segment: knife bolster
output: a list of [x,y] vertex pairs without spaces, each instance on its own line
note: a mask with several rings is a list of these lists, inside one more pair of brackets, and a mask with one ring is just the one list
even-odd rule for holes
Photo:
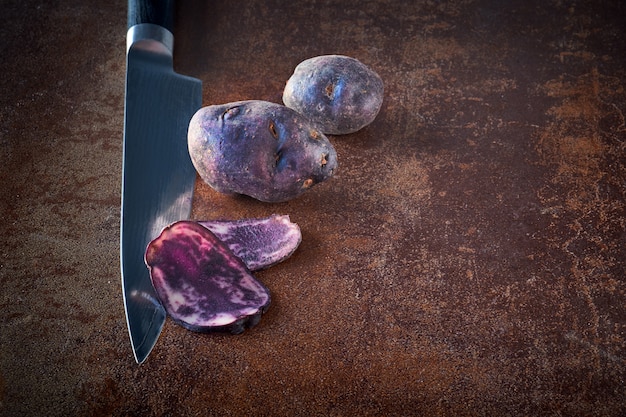
[[127,33],[127,53],[133,48],[138,48],[157,53],[163,53],[173,57],[174,37],[172,32],[159,25],[148,23],[142,23],[130,27]]

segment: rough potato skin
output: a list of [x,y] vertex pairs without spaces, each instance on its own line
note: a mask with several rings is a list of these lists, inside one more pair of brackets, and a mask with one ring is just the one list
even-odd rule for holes
[[190,120],[188,134],[188,146],[192,161],[201,178],[217,191],[230,194],[243,194],[265,202],[283,202],[294,198],[313,186],[324,181],[333,175],[337,167],[336,151],[326,136],[319,131],[305,118],[290,108],[271,102],[256,100],[250,100],[203,107]]
[[359,130],[372,122],[378,114],[383,102],[384,85],[379,75],[356,59],[341,55],[325,55],[308,59],[300,63],[295,69],[293,74],[287,82],[283,94],[283,101],[285,105],[297,111],[311,120],[326,134],[333,134],[337,135],[351,133]]

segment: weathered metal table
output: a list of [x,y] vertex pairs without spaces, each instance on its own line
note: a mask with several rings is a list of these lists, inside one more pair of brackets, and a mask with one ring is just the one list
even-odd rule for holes
[[386,86],[384,106],[374,124],[352,135],[332,137],[341,165],[335,178],[291,202],[273,205],[220,195],[198,181],[192,216],[197,219],[257,217],[274,213],[287,214],[303,229],[303,243],[290,260],[256,275],[272,292],[273,304],[258,326],[238,336],[194,334],[168,321],[153,353],[142,367],[134,363],[126,330],[119,279],[119,204],[123,111],[125,3],[68,0],[46,4],[30,1],[2,2],[0,85],[0,161],[2,230],[0,260],[0,415],[292,416],[523,415],[612,416],[625,415],[626,375],[626,92],[626,8],[621,1],[496,2],[487,0],[431,1],[312,1],[180,2],[176,49],[176,68],[204,80],[204,105],[247,99],[280,101],[283,85],[298,62],[316,55],[335,53],[356,57],[380,73]]

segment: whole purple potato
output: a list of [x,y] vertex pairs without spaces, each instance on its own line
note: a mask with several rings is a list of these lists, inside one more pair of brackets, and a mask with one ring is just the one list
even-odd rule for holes
[[283,94],[283,100],[284,104],[305,116],[315,123],[326,134],[345,134],[357,131],[369,124],[375,119],[382,105],[384,89],[383,83],[378,74],[356,59],[340,55],[326,55],[308,59],[300,63],[295,69],[293,74],[287,82]]
[[267,202],[280,202],[293,199],[316,184],[324,181],[332,176],[337,167],[336,151],[326,136],[319,131],[305,118],[293,110],[279,104],[257,100],[251,100],[202,107],[191,119],[188,132],[188,146],[192,161],[201,178],[217,191],[230,194],[242,194]]

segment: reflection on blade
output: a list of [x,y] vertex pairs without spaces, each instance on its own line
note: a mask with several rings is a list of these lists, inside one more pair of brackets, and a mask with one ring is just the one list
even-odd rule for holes
[[173,72],[172,56],[165,50],[147,48],[145,40],[130,47],[127,55],[126,96],[123,161],[121,235],[121,261],[123,292],[128,328],[136,361],[141,364],[147,357],[157,341],[166,317],[166,312],[159,302],[144,261],[145,250],[149,242],[160,234],[164,227],[176,221],[189,218],[196,174],[187,150],[187,130],[190,119],[201,104],[201,81]]
[[130,295],[134,300],[136,302],[147,302],[158,308],[162,306],[159,300],[156,298],[151,294],[150,293],[137,291],[133,291]]

